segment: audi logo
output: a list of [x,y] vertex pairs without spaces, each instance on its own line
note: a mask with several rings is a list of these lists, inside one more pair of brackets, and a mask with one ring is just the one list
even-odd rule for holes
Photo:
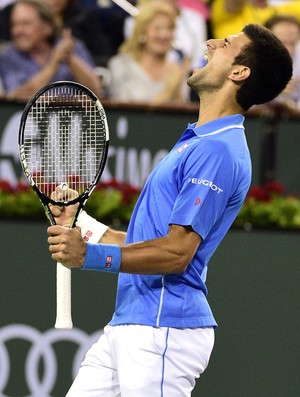
[[[90,335],[79,329],[65,330],[50,329],[44,332],[41,332],[30,326],[22,324],[13,324],[0,328],[0,397],[14,397],[4,394],[8,384],[12,379],[13,373],[11,363],[11,356],[9,350],[12,341],[23,341],[30,345],[24,361],[24,376],[30,395],[28,396],[28,390],[21,396],[33,397],[50,397],[58,375],[58,358],[53,345],[59,342],[70,342],[78,346],[73,358],[71,369],[73,378],[75,377],[79,368],[81,362],[86,352],[89,348],[99,337],[102,331],[98,331]],[[42,361],[43,365],[42,377],[40,367]],[[18,379],[15,379],[13,383],[18,384]]]

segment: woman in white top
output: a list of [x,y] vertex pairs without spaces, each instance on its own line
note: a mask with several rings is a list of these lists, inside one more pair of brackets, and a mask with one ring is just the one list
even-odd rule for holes
[[159,104],[177,101],[182,102],[188,100],[189,94],[188,88],[185,82],[187,74],[190,72],[190,59],[185,59],[181,64],[171,61],[167,56],[171,48],[174,35],[176,16],[174,9],[170,5],[153,1],[141,7],[131,36],[124,43],[121,47],[119,53],[111,59],[108,65],[111,73],[111,80],[110,95],[112,99],[122,101],[149,102],[153,104]]
[[[173,60],[178,61],[181,56],[187,56],[191,58],[191,63],[193,68],[197,68],[201,65],[203,65],[203,57],[206,50],[206,42],[208,38],[207,23],[204,15],[187,5],[182,4],[183,0],[160,0],[160,2],[166,3],[172,6],[176,12],[176,24],[174,32],[174,48],[169,55]],[[131,16],[126,16],[124,23],[124,36],[126,40],[131,34],[134,24],[134,18]],[[152,1],[157,1],[155,0],[137,0],[137,11],[144,5]],[[210,0],[185,0],[192,2],[194,1],[199,3],[206,2]]]

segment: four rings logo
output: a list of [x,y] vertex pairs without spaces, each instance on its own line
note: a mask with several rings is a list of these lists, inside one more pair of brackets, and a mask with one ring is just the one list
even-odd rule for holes
[[208,186],[211,190],[216,191],[217,191],[218,194],[223,192],[223,189],[222,189],[215,184],[211,181],[205,179],[199,178],[188,178],[188,183],[190,183],[200,185]]
[[[21,382],[17,377],[13,380],[12,355],[11,348],[12,342],[22,341],[30,345],[24,361],[23,370],[25,381],[27,385],[27,390],[22,393],[22,396],[33,397],[50,397],[55,386],[58,374],[58,365],[59,358],[54,347],[59,342],[70,342],[78,346],[71,366],[72,376],[75,377],[79,368],[81,362],[86,352],[89,348],[99,337],[102,331],[98,331],[91,335],[87,334],[81,330],[75,328],[71,330],[63,330],[51,329],[43,333],[30,326],[21,324],[14,324],[0,328],[0,397],[11,397],[6,394],[7,385],[12,384],[16,386]],[[44,368],[41,375],[41,363]],[[17,391],[19,395],[23,391]],[[64,376],[63,372],[60,376]]]

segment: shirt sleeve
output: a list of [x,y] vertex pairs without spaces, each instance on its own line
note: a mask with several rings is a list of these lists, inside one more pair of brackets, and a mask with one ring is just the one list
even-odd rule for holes
[[[221,217],[225,209],[233,188],[234,183],[235,167],[229,148],[220,142],[210,141],[201,143],[196,149],[198,153],[190,153],[183,164],[180,173],[181,184],[179,194],[175,202],[169,223],[189,226],[204,239],[208,234],[214,225]],[[200,154],[199,151],[201,145]]]

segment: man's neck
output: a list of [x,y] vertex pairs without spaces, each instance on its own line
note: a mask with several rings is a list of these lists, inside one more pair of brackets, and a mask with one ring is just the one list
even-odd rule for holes
[[235,99],[232,99],[224,96],[218,95],[209,95],[204,97],[200,97],[199,116],[198,115],[197,127],[214,120],[223,117],[235,114],[244,114],[243,109],[236,103]]

